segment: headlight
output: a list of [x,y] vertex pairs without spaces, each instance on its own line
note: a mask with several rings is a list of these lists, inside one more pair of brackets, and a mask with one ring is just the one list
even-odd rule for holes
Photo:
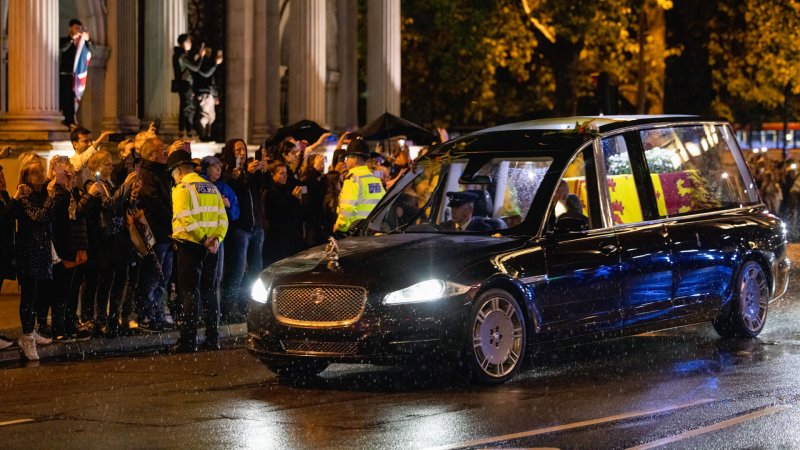
[[262,278],[258,278],[253,285],[251,292],[251,298],[255,301],[261,303],[267,303],[268,299],[268,290],[261,279]]
[[385,296],[383,302],[385,304],[395,304],[416,303],[430,301],[462,294],[468,291],[470,287],[454,283],[435,279],[421,282],[404,289],[393,292]]

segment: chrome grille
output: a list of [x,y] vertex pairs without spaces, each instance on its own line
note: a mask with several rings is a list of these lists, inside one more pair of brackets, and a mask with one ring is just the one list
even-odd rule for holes
[[278,286],[273,288],[272,306],[274,315],[278,321],[285,324],[306,327],[327,327],[346,326],[355,322],[361,318],[366,302],[367,291],[363,288],[348,286],[319,285],[315,286]]
[[291,353],[298,353],[324,355],[355,355],[358,351],[358,344],[355,342],[328,342],[310,341],[288,340],[281,340],[281,345],[286,352]]

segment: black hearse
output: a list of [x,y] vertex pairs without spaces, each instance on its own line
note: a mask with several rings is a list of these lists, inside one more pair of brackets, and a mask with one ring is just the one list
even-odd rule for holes
[[332,362],[413,363],[426,356],[446,364],[461,361],[479,383],[499,383],[514,377],[527,353],[540,346],[620,336],[711,320],[721,336],[750,338],[764,328],[769,302],[787,289],[786,229],[762,202],[728,123],[685,116],[629,116],[625,117],[582,117],[524,122],[492,128],[449,141],[416,162],[415,168],[391,189],[354,236],[303,252],[268,267],[253,286],[248,316],[248,349],[272,370],[286,376],[314,375]]

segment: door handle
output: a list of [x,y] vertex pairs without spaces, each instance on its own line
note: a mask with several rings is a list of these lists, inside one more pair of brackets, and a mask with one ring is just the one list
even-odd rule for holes
[[616,245],[612,244],[606,244],[601,246],[600,251],[602,254],[607,256],[618,252],[620,250],[619,249]]

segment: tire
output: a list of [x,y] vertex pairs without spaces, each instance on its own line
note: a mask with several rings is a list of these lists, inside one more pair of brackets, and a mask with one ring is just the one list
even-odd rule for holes
[[491,289],[482,294],[473,304],[467,325],[464,356],[466,364],[474,381],[480,384],[491,385],[504,383],[516,375],[524,361],[527,343],[527,329],[523,311],[516,299],[508,292],[498,289]]
[[323,371],[328,367],[329,363],[325,361],[313,360],[306,361],[302,360],[288,360],[284,361],[264,361],[264,363],[269,369],[280,377],[284,377],[294,379],[301,379],[314,377]]
[[746,261],[740,271],[733,288],[734,292],[731,301],[722,310],[713,323],[715,329],[720,336],[727,338],[735,337],[744,338],[752,338],[758,336],[763,329],[766,320],[769,302],[771,296],[768,279],[761,265],[754,261]]

